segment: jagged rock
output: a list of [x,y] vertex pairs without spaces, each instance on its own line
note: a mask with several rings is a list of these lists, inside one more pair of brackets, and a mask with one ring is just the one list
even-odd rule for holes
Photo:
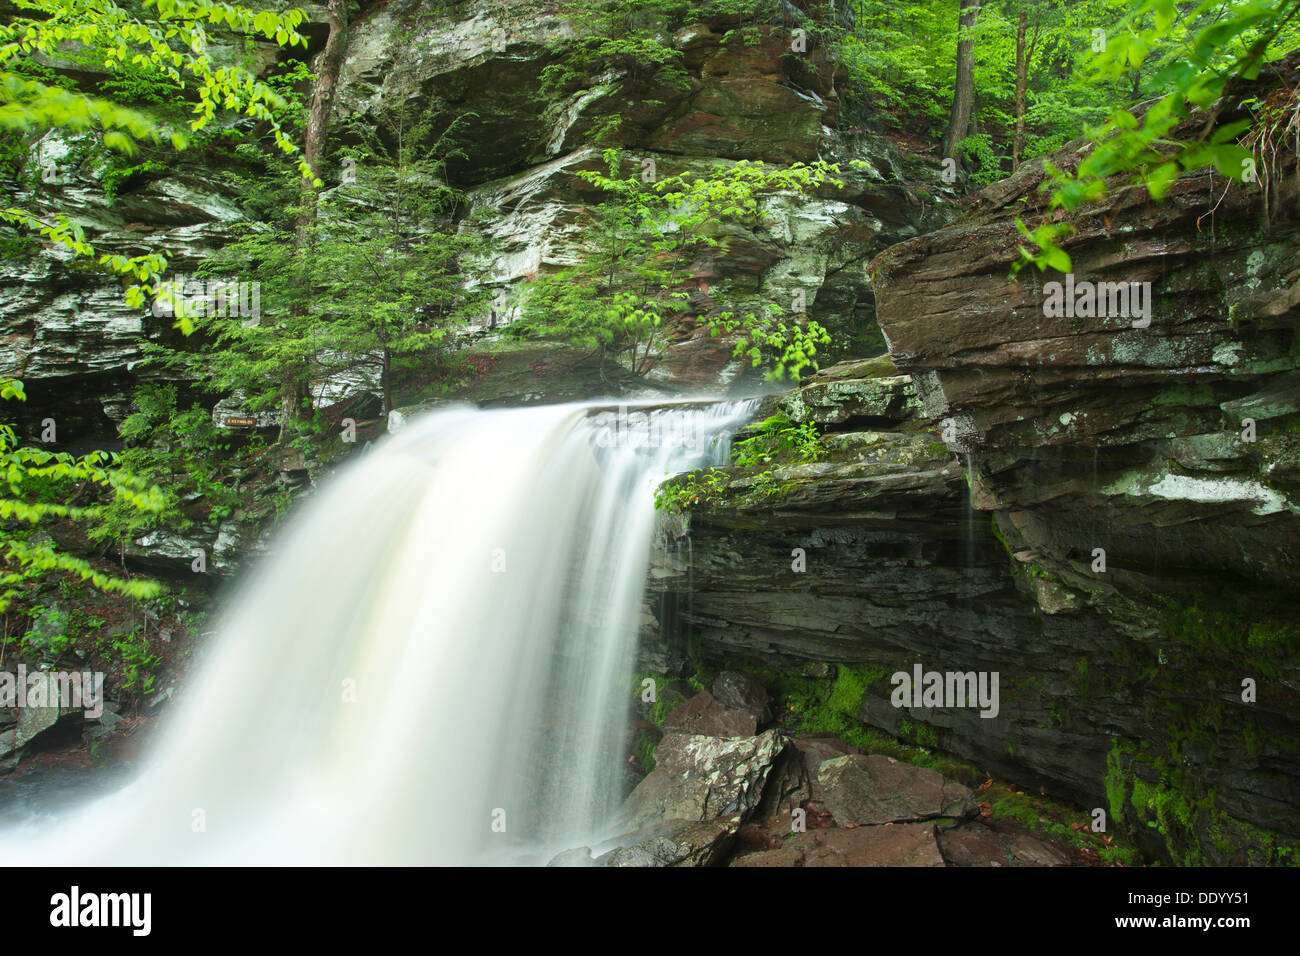
[[886,866],[945,866],[935,838],[935,826],[926,824],[823,829],[791,834],[780,848],[738,857],[731,865],[738,867],[837,867]]
[[883,359],[844,361],[822,371],[779,400],[779,406],[795,424],[811,421],[821,426],[838,426],[846,424],[882,423],[895,425],[918,416],[922,410],[910,376],[899,374],[885,374],[892,366],[887,357]]
[[752,821],[741,833],[742,838],[747,836],[750,849],[771,849],[779,847],[798,821],[808,829],[834,826],[835,821],[824,807],[817,774],[819,768],[826,761],[847,755],[861,753],[858,749],[837,738],[800,738],[793,740],[787,751],[788,758],[778,762],[767,784],[768,794]]
[[648,831],[617,838],[622,845],[597,857],[590,865],[602,867],[615,867],[718,866],[723,864],[734,842],[737,824],[721,820],[695,821],[674,820]]
[[49,675],[41,672],[32,672],[27,674],[28,700],[32,700],[31,689],[36,682],[44,682],[46,706],[33,706],[29,704],[19,707],[18,719],[15,731],[14,748],[23,748],[58,723],[63,712],[59,705],[57,684]]
[[874,755],[848,755],[823,761],[816,772],[822,801],[840,826],[922,820],[937,817],[963,817],[976,812],[970,788],[945,778],[935,770],[912,766],[886,756]]
[[724,670],[717,675],[712,686],[712,695],[723,706],[744,712],[751,716],[759,726],[771,718],[771,708],[770,699],[766,689],[762,682],[753,676],[736,671]]
[[[1016,219],[1045,214],[1044,167],[1037,161],[971,199],[971,213],[962,223],[892,247],[871,262],[882,325],[899,368],[913,375],[928,416],[951,424],[961,448],[975,457],[974,489],[981,509],[998,511],[1001,532],[1040,553],[1046,570],[1093,606],[1117,604],[1116,589],[1148,604],[1183,582],[1169,582],[1155,568],[1172,570],[1199,591],[1202,577],[1227,574],[1252,584],[1293,591],[1300,583],[1300,572],[1289,553],[1300,532],[1300,489],[1293,472],[1299,454],[1300,378],[1293,346],[1300,307],[1293,295],[1300,222],[1293,204],[1275,208],[1267,233],[1259,229],[1259,191],[1232,188],[1215,208],[1213,237],[1202,228],[1211,171],[1182,176],[1163,203],[1152,203],[1142,187],[1116,182],[1109,199],[1070,218],[1074,233],[1064,242],[1073,262],[1070,282],[1150,283],[1148,327],[1108,307],[1096,315],[1060,316],[1048,307],[1046,284],[1067,277],[1026,270],[1017,282],[1006,281],[1016,254]],[[1296,78],[1297,53],[1272,75],[1233,92],[1234,98],[1261,95],[1281,77]],[[1277,157],[1279,195],[1294,196],[1300,188],[1293,155]],[[1083,558],[1099,546],[1110,559],[1105,576],[1092,571]],[[1057,166],[1070,167],[1083,147],[1079,142],[1050,157]],[[1197,136],[1203,117],[1185,122],[1176,135]]]
[[664,721],[662,729],[666,733],[728,737],[753,737],[757,729],[757,720],[751,712],[726,707],[715,699],[708,691],[701,692],[671,711]]
[[[1169,860],[1238,864],[1270,859],[1272,840],[1300,837],[1300,790],[1293,743],[1300,735],[1293,601],[1300,577],[1294,554],[1300,531],[1300,405],[1295,248],[1300,245],[1300,185],[1292,145],[1278,152],[1272,222],[1260,229],[1258,190],[1232,188],[1216,206],[1213,233],[1204,228],[1210,173],[1184,175],[1164,203],[1152,203],[1142,187],[1116,182],[1109,200],[1071,217],[1075,232],[1064,242],[1080,281],[1150,282],[1156,305],[1147,328],[1117,315],[1064,318],[1046,314],[1044,282],[1066,278],[1029,269],[1008,282],[1018,242],[1015,220],[1046,221],[1045,167],[1034,161],[969,201],[963,221],[890,247],[869,264],[881,323],[898,374],[911,376],[924,415],[893,433],[832,432],[824,438],[830,460],[802,466],[773,466],[766,477],[732,468],[724,491],[687,514],[662,519],[650,584],[651,626],[642,637],[669,666],[695,646],[717,667],[754,659],[794,670],[811,660],[849,661],[873,672],[859,714],[871,726],[964,756],[986,768],[1092,808],[1118,798],[1130,835],[1166,834],[1146,849]],[[967,707],[893,706],[887,676],[920,662],[927,668],[1001,674],[1001,709],[992,720]],[[1233,98],[1264,97],[1279,81],[1294,89],[1299,53],[1268,75],[1234,89]],[[1186,820],[1166,825],[1136,792],[1137,781],[1179,804]],[[1242,680],[1261,673],[1270,693],[1242,701]],[[1050,160],[1066,168],[1079,157],[1076,142]],[[806,554],[806,569],[791,568],[795,548]],[[1178,131],[1197,135],[1203,116]]]
[[[467,218],[497,241],[486,282],[508,299],[480,317],[486,343],[474,335],[458,337],[457,347],[515,348],[498,331],[518,316],[520,286],[583,255],[581,227],[590,209],[607,197],[576,173],[604,167],[591,133],[616,118],[621,121],[610,142],[636,162],[654,159],[660,176],[703,172],[740,161],[779,163],[825,157],[842,167],[841,183],[808,194],[764,197],[762,226],[730,230],[722,251],[696,263],[692,301],[675,323],[666,357],[643,386],[695,390],[732,384],[746,371],[727,340],[711,336],[706,317],[775,299],[816,319],[838,339],[823,359],[883,346],[874,322],[874,293],[863,265],[874,252],[953,217],[955,208],[931,161],[903,154],[883,136],[841,128],[836,80],[843,70],[819,44],[796,56],[784,29],[760,25],[749,42],[739,42],[734,16],[686,24],[664,40],[683,51],[690,79],[684,88],[648,85],[618,71],[546,85],[542,74],[565,56],[552,45],[573,31],[560,9],[531,0],[471,0],[452,9],[425,0],[397,0],[373,8],[352,24],[333,109],[333,125],[379,128],[402,102],[424,102],[430,138],[442,136],[453,121],[466,120],[447,165],[448,180],[467,194]],[[30,400],[16,411],[23,434],[35,435],[46,416],[58,421],[61,439],[112,448],[136,387],[143,381],[171,381],[171,372],[142,363],[147,342],[178,342],[169,317],[125,305],[119,282],[104,274],[66,269],[61,253],[50,249],[29,260],[9,258],[0,268],[0,361],[22,375]],[[103,161],[61,166],[59,184],[15,200],[40,214],[59,208],[81,223],[99,251],[135,255],[146,246],[165,251],[172,274],[190,275],[245,220],[234,168],[179,166],[139,173],[120,185],[112,202],[102,192]],[[484,393],[518,402],[583,398],[610,390],[599,369],[587,369],[578,381],[549,369],[528,374],[526,383],[496,389],[468,381],[462,394]],[[311,392],[325,404],[375,386],[372,375],[314,383]],[[50,133],[41,145],[57,160],[85,152],[81,138]],[[276,47],[258,40],[252,50],[255,68],[264,72],[277,66]],[[325,24],[318,4],[306,28],[315,51],[323,42]],[[320,165],[328,193],[339,190],[331,156]],[[216,418],[240,411],[229,395]],[[276,424],[277,412],[258,413],[260,426]],[[58,67],[86,79],[84,64]],[[561,364],[577,366],[580,352]]]
[[774,762],[785,746],[783,739],[773,730],[754,737],[728,738],[672,733],[665,735],[655,753],[655,768],[636,788],[624,804],[622,815],[633,829],[651,825],[664,820],[706,821],[719,818],[740,822],[749,816],[761,799],[765,783]]
[[103,739],[113,736],[124,718],[106,707],[105,710],[98,720],[86,733],[93,739]]
[[847,756],[861,754],[859,749],[838,738],[828,738],[799,738],[794,743],[800,758],[800,775],[805,784],[804,793],[806,800],[823,804],[823,796],[820,784],[819,770],[828,761]]
[[[231,574],[238,568],[240,562],[248,553],[259,549],[254,528],[232,519],[222,522],[214,538],[210,531],[184,532],[153,531],[129,543],[126,549],[127,556],[144,566],[177,575],[193,574],[195,582],[202,583],[204,574],[212,574],[219,577]],[[291,454],[302,455],[295,450],[291,450]]]

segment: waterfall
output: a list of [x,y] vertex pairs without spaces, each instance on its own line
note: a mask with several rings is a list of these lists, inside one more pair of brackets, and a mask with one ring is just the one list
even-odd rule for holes
[[0,834],[0,857],[10,864],[450,864],[545,863],[555,851],[596,840],[620,801],[635,651],[654,516],[653,489],[669,473],[726,461],[729,431],[752,412],[752,403],[682,403],[617,408],[590,403],[491,411],[457,407],[416,418],[328,478],[230,597],[217,636],[163,723],[139,776],[125,788],[57,819],[45,816]]

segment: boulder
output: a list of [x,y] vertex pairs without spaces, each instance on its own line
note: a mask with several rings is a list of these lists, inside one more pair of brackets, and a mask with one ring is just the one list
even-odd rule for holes
[[870,423],[893,425],[918,417],[922,410],[911,376],[897,372],[887,357],[877,359],[845,361],[822,370],[779,400],[779,406],[795,424],[811,421],[823,427]]
[[697,822],[677,820],[666,823],[651,830],[618,838],[620,846],[597,857],[590,865],[602,867],[655,867],[678,866],[690,867],[723,865],[732,847],[736,832],[736,824],[716,819]]
[[22,748],[56,725],[62,713],[59,703],[58,683],[43,672],[32,672],[27,675],[28,700],[32,699],[33,688],[39,683],[44,683],[45,687],[44,696],[47,706],[19,706],[18,711],[18,719],[15,731],[14,747]]
[[822,802],[840,826],[922,820],[937,817],[963,817],[975,813],[976,807],[971,791],[962,784],[946,779],[938,771],[902,763],[890,757],[874,754],[836,757],[822,762],[816,773]]
[[715,699],[709,692],[703,691],[672,710],[664,721],[662,729],[665,734],[670,733],[724,737],[753,737],[757,729],[757,721],[754,715],[746,711],[728,708]]
[[712,695],[722,706],[747,713],[759,726],[771,718],[771,705],[769,696],[763,682],[752,676],[738,671],[724,670],[717,675],[712,686]]
[[622,816],[633,830],[668,820],[706,821],[721,818],[736,822],[744,821],[760,803],[770,770],[785,747],[784,739],[773,730],[753,737],[721,737],[672,733],[666,734],[655,752],[655,768],[635,789],[623,806]]

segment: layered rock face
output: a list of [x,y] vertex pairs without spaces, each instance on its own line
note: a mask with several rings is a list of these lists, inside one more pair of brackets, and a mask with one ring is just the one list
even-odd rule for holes
[[[81,451],[114,445],[119,422],[129,413],[131,393],[142,380],[168,379],[166,374],[141,366],[147,342],[181,343],[171,319],[125,303],[121,283],[106,272],[75,261],[62,249],[41,241],[0,258],[0,373],[23,379],[29,401],[10,410],[27,432],[39,435],[41,419],[51,417],[58,421],[61,447]],[[60,211],[82,226],[97,252],[131,256],[160,252],[168,261],[169,278],[190,277],[208,254],[231,239],[231,225],[244,220],[241,165],[226,156],[215,162],[208,146],[180,154],[146,153],[129,162],[106,151],[93,134],[68,134],[54,129],[34,143],[25,181],[6,185],[15,204],[50,222]],[[243,45],[215,35],[209,52],[218,68],[239,63],[264,77],[285,54],[272,43],[254,39]],[[45,64],[56,74],[93,88],[110,76],[82,62],[52,59]],[[310,2],[297,5],[308,15],[301,29],[314,51],[322,47],[327,30],[323,7]],[[231,122],[223,117],[214,128],[252,130],[252,121]]]
[[[1115,699],[1096,718],[1118,738],[1111,754],[1110,796],[1122,796],[1121,768],[1137,770],[1138,792],[1128,799],[1156,817],[1161,804],[1149,788],[1181,786],[1190,800],[1290,835],[1300,834],[1297,633],[1290,607],[1300,578],[1294,555],[1300,538],[1300,360],[1296,157],[1278,142],[1254,181],[1235,181],[1207,171],[1180,178],[1164,203],[1153,203],[1142,187],[1117,184],[1109,202],[1070,220],[1076,231],[1064,244],[1073,261],[1073,275],[1022,273],[1017,283],[1006,280],[1016,248],[1015,215],[1033,222],[1047,216],[1042,169],[1035,165],[980,195],[964,225],[893,247],[873,261],[882,325],[898,365],[913,374],[928,415],[950,431],[974,462],[975,507],[992,512],[1009,548],[1037,580],[1036,589],[1044,613],[1077,617],[1088,607],[1105,615],[1116,636],[1085,656],[1092,694]],[[1106,282],[1131,294],[1127,316],[1110,294],[1104,308],[1087,309],[1088,285]],[[1236,91],[1236,101],[1269,94],[1276,77]],[[1052,282],[1075,292],[1074,308],[1057,309]],[[1195,136],[1206,121],[1200,116],[1178,134]],[[1140,705],[1142,721],[1115,719]],[[1215,841],[1206,811],[1201,841]],[[1295,58],[1281,70],[1295,86]],[[1054,160],[1068,167],[1078,156],[1067,151]],[[1238,114],[1235,102],[1221,113],[1221,123]]]
[[[830,462],[733,472],[725,493],[688,515],[664,518],[651,607],[666,638],[652,645],[662,666],[696,653],[715,660],[764,658],[789,668],[814,659],[864,664],[876,674],[862,702],[862,721],[979,761],[980,765],[1105,811],[1110,822],[1131,829],[1153,854],[1181,862],[1277,862],[1276,848],[1300,837],[1299,635],[1291,611],[1300,538],[1300,370],[1295,156],[1281,142],[1268,170],[1267,219],[1262,186],[1204,173],[1183,176],[1164,203],[1153,203],[1142,187],[1116,184],[1109,201],[1072,219],[1073,276],[1025,271],[1013,282],[1018,215],[1032,225],[1048,216],[1040,163],[978,194],[960,223],[893,246],[869,264],[892,357],[923,409],[912,424],[871,389],[882,370],[844,368],[837,387],[860,398],[828,411],[825,375],[783,400],[787,411],[828,424]],[[997,715],[908,696],[897,702],[890,676],[923,671],[999,674],[1001,700]],[[1099,309],[1086,307],[1088,283],[1110,283]],[[1053,281],[1073,292],[1072,307],[1055,308]],[[1066,167],[1078,157],[1068,148],[1052,160]],[[1239,98],[1268,92],[1243,86]]]
[[[606,197],[575,174],[604,168],[603,146],[624,150],[624,175],[652,164],[659,178],[745,160],[774,164],[823,160],[843,164],[842,187],[826,186],[815,195],[771,197],[760,228],[734,230],[712,257],[696,263],[692,300],[677,322],[669,354],[656,373],[660,386],[696,390],[734,382],[742,370],[727,343],[710,337],[704,316],[765,299],[790,308],[796,297],[851,350],[868,355],[878,343],[871,286],[862,266],[873,252],[951,218],[952,204],[936,170],[900,153],[882,138],[840,129],[837,67],[823,48],[794,51],[790,29],[768,26],[739,30],[736,18],[668,27],[664,40],[682,52],[686,76],[681,84],[658,85],[627,69],[589,77],[573,71],[551,84],[546,70],[562,65],[575,27],[550,4],[532,0],[470,0],[453,4],[398,0],[366,7],[352,23],[335,106],[332,145],[347,144],[358,128],[390,129],[404,106],[431,131],[429,149],[451,149],[448,179],[468,194],[463,228],[483,230],[499,243],[481,278],[503,294],[460,345],[495,356],[499,327],[517,317],[520,285],[582,257],[585,214]],[[118,283],[98,272],[67,269],[52,249],[25,260],[6,260],[0,287],[0,368],[27,383],[25,431],[35,434],[43,417],[57,418],[65,444],[110,444],[141,376],[158,374],[140,365],[146,341],[180,342],[168,319],[125,306]],[[58,176],[18,199],[38,212],[62,209],[85,224],[88,238],[110,253],[166,252],[172,271],[187,275],[245,219],[238,163],[171,158],[119,179],[110,200],[100,182],[109,166],[89,142],[51,138],[40,146],[42,162],[55,162]],[[609,390],[601,376],[552,376],[531,352],[518,375],[509,360],[500,386],[478,383],[468,398],[517,403],[589,397]],[[323,14],[311,6],[307,32],[316,51],[323,42]],[[282,54],[264,43],[254,51],[264,74]],[[321,171],[327,189],[340,188],[337,164],[330,159]],[[351,380],[325,391],[347,398],[368,386]],[[789,5],[789,27],[821,13]],[[435,148],[454,123],[458,129]]]
[[[1076,662],[1090,658],[1099,646],[1122,640],[1107,621],[1093,613],[1047,615],[1033,602],[1032,579],[1009,574],[1008,557],[987,518],[970,508],[966,465],[925,427],[909,377],[897,375],[887,360],[832,367],[778,402],[796,423],[809,417],[826,426],[830,461],[774,466],[765,474],[739,468],[724,471],[730,483],[718,498],[687,513],[662,516],[650,580],[651,623],[643,642],[646,666],[663,673],[681,671],[692,658],[769,670],[799,671],[812,662],[863,665],[872,676],[861,710],[862,721],[914,742],[925,740],[1026,785],[1055,787],[1066,796],[1102,799],[1109,738],[1063,727],[1068,714],[1085,727],[1105,726],[1110,700],[1094,700],[1080,689]],[[998,713],[985,718],[978,707],[892,707],[890,676],[920,663],[925,671],[999,673]]]
[[[841,186],[826,186],[812,195],[770,197],[761,227],[731,229],[722,246],[694,264],[692,297],[679,318],[668,354],[652,376],[664,385],[690,388],[727,386],[742,372],[727,343],[710,337],[707,324],[694,318],[769,300],[791,309],[796,298],[851,349],[855,332],[871,330],[859,347],[874,345],[874,299],[862,265],[872,252],[951,217],[936,170],[900,153],[884,139],[839,129],[838,68],[824,48],[794,49],[790,30],[766,25],[744,31],[735,16],[688,24],[663,36],[681,55],[686,74],[682,83],[649,82],[635,70],[616,69],[595,77],[564,72],[565,40],[574,34],[569,21],[536,0],[462,4],[453,21],[416,2],[390,4],[356,26],[341,81],[339,107],[342,117],[381,126],[395,106],[413,99],[438,105],[431,115],[434,136],[461,117],[465,122],[461,153],[448,172],[469,194],[468,223],[479,223],[498,243],[488,279],[503,293],[484,327],[506,324],[518,315],[521,284],[581,260],[588,210],[607,197],[576,174],[604,170],[603,148],[623,150],[623,175],[664,178],[744,161],[781,165],[822,159],[842,164]],[[791,27],[823,13],[790,6]]]

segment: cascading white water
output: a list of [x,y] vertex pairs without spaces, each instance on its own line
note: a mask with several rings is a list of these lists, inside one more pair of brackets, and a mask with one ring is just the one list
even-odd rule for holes
[[544,862],[557,850],[598,840],[617,803],[635,645],[654,517],[653,489],[667,474],[726,460],[726,435],[750,412],[750,403],[682,404],[647,412],[587,404],[504,410],[448,409],[415,420],[328,480],[232,598],[216,640],[167,722],[140,776],[125,788],[62,819],[44,818],[0,834],[0,860],[29,864],[382,864]]

